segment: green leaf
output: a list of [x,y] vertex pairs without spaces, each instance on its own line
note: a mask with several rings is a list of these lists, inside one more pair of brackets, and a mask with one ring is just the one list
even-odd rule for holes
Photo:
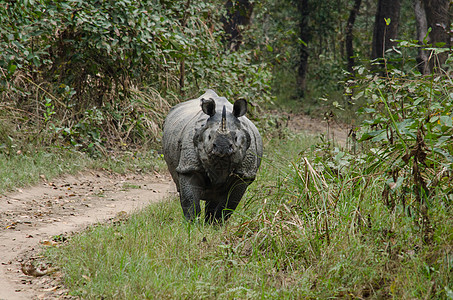
[[307,43],[302,40],[303,39],[298,38],[297,40],[298,44],[301,44],[305,46],[306,47],[308,47]]
[[386,135],[386,129],[381,129],[383,130],[378,130],[369,132],[362,134],[362,135],[359,141],[363,141],[371,139],[374,141],[380,141],[387,138]]
[[443,115],[445,116],[440,116],[439,121],[440,119],[440,124],[448,127],[452,127],[453,125],[453,124],[451,116],[447,116]]
[[415,105],[413,106],[419,105],[422,101],[426,100],[422,97],[417,97],[419,98],[416,98],[413,104]]
[[366,113],[375,113],[376,111],[376,109],[371,107],[365,107],[364,110]]
[[453,163],[453,156],[449,153],[443,149],[439,148],[433,148],[433,151],[438,154],[444,157],[448,162]]
[[8,68],[8,72],[11,74],[13,74],[17,68],[17,65],[13,64],[10,64]]

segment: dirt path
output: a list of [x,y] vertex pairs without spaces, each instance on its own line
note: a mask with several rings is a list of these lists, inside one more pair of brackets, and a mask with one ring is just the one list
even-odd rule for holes
[[286,117],[289,119],[287,124],[288,128],[295,132],[305,131],[310,134],[316,135],[323,134],[331,141],[342,146],[346,146],[348,142],[349,133],[352,126],[344,125],[332,120],[328,124],[327,120],[322,120],[311,118],[310,116],[298,114],[289,114],[285,113]]
[[156,202],[175,194],[176,190],[169,177],[156,173],[151,175],[137,174],[120,175],[97,171],[92,171],[79,174],[75,176],[66,176],[50,182],[43,179],[41,184],[12,193],[0,196],[0,299],[10,300],[23,299],[66,299],[66,291],[58,285],[58,272],[49,276],[37,277],[24,275],[21,264],[25,263],[25,271],[31,272],[35,270],[28,268],[27,264],[44,244],[52,244],[52,237],[66,235],[83,229],[92,224],[123,216],[147,205],[152,202]]

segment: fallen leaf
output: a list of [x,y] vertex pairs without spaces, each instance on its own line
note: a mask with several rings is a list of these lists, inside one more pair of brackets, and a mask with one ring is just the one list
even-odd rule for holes
[[59,287],[59,286],[56,286],[48,288],[41,290],[45,292],[56,291]]
[[24,274],[29,276],[38,277],[44,276],[55,272],[58,269],[56,268],[51,268],[47,269],[45,268],[41,268],[39,269],[35,267],[31,261],[30,261],[23,263],[21,261],[21,269]]
[[91,281],[91,278],[89,276],[83,275],[82,274],[82,278],[83,278],[88,281]]
[[45,240],[44,240],[40,242],[42,243],[40,244],[47,246],[54,246],[58,245],[58,243],[53,241]]
[[15,229],[15,228],[17,224],[17,222],[14,222],[10,224],[5,227],[5,229]]

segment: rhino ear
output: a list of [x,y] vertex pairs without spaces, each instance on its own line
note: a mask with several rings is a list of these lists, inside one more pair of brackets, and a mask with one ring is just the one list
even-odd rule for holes
[[201,106],[204,113],[212,117],[216,113],[215,109],[216,105],[214,100],[212,98],[206,99],[202,98],[201,101]]
[[247,101],[244,99],[237,99],[239,100],[235,101],[233,108],[233,115],[237,118],[242,116],[246,114],[247,110]]

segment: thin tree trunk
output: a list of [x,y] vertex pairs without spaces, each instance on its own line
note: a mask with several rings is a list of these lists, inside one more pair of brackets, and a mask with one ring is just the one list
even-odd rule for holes
[[[384,54],[387,49],[391,48],[397,44],[391,40],[396,39],[398,31],[400,9],[401,5],[400,0],[379,0],[376,14],[373,34],[372,51],[371,58],[374,59],[380,58],[384,58]],[[387,27],[385,19],[390,19],[390,23]]]
[[345,31],[346,36],[345,40],[346,54],[348,63],[347,64],[347,71],[353,76],[354,72],[353,68],[355,64],[354,60],[353,39],[353,29],[357,14],[358,14],[362,0],[355,0],[353,8],[351,9],[347,24]]
[[299,23],[300,31],[299,36],[302,41],[300,48],[298,74],[297,80],[299,96],[303,98],[305,93],[306,87],[306,76],[308,68],[308,61],[309,55],[308,48],[308,44],[311,40],[312,36],[311,29],[309,26],[309,18],[310,8],[308,4],[308,0],[301,0],[297,1],[297,5],[299,13]]
[[[449,10],[450,0],[424,0],[424,6],[426,14],[426,18],[428,25],[432,30],[429,34],[430,43],[436,48],[438,43],[442,43],[446,44],[442,47],[449,48],[451,43],[450,41],[450,37],[448,33],[450,25],[450,15]],[[431,73],[435,67],[441,67],[445,62],[449,54],[445,52],[432,57],[429,62]]]
[[[180,93],[183,97],[185,94],[185,89],[184,91],[185,83],[185,59],[183,56],[180,63],[180,76],[179,81],[180,89]],[[181,21],[181,27],[183,32],[184,32],[187,25],[188,14],[191,0],[187,0],[186,4],[185,5],[185,10],[183,14],[183,17]]]
[[[414,9],[416,21],[417,37],[420,45],[423,45],[426,37],[427,39],[428,27],[425,9],[422,0],[414,0]],[[417,58],[418,68],[420,72],[424,75],[430,74],[431,72],[429,64],[429,55],[427,51],[421,48],[420,49]]]
[[227,13],[222,19],[223,25],[226,35],[224,38],[224,43],[229,50],[237,51],[243,42],[243,38],[242,33],[243,27],[250,24],[251,17],[253,10],[253,3],[248,0],[228,0],[225,5]]

